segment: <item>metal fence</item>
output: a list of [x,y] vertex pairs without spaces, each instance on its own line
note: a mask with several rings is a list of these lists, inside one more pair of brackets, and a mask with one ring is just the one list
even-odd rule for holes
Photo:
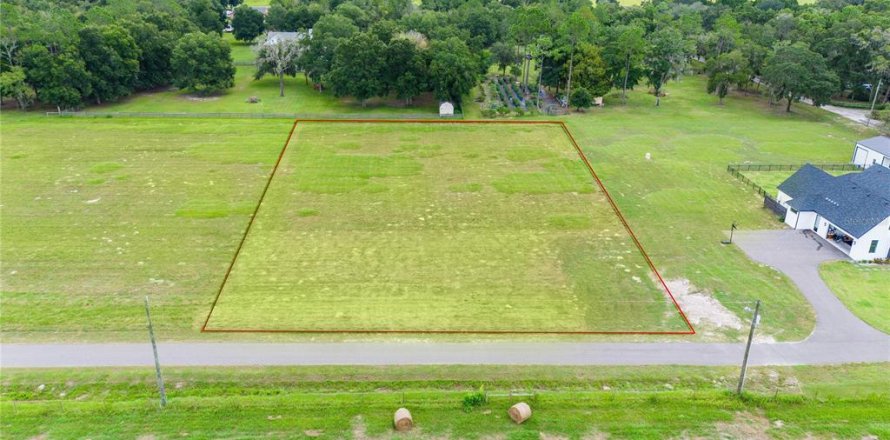
[[796,170],[806,165],[810,165],[825,170],[844,170],[855,171],[863,169],[860,165],[845,163],[841,164],[833,163],[820,164],[808,163],[803,163],[799,164],[731,164],[727,166],[727,170],[731,173],[741,171],[771,171]]
[[783,219],[787,213],[787,209],[783,206],[775,199],[768,195],[765,195],[764,198],[763,206],[773,212],[778,216]]
[[463,115],[459,113],[452,115],[439,115],[434,113],[418,114],[410,114],[386,113],[382,114],[374,113],[350,114],[312,114],[290,113],[248,113],[226,112],[211,113],[205,112],[114,112],[64,111],[62,112],[46,112],[46,116],[66,117],[101,118],[211,118],[234,119],[298,119],[302,120],[361,119],[373,120],[378,119],[396,120],[447,119],[463,119]]

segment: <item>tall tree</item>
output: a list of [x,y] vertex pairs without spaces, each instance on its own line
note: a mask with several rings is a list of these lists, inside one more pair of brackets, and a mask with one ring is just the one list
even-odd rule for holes
[[573,75],[575,54],[578,44],[587,40],[591,35],[593,28],[592,24],[595,19],[589,7],[585,7],[573,13],[564,21],[559,30],[561,37],[568,47],[567,51],[569,55],[568,78],[566,89],[568,104],[571,105],[571,91]]
[[438,99],[451,101],[459,105],[464,95],[470,92],[477,82],[477,75],[478,67],[474,58],[465,43],[455,36],[443,41],[434,41],[430,47],[429,79],[434,92]]
[[153,22],[131,19],[123,22],[124,26],[132,36],[139,49],[139,68],[135,85],[136,90],[146,90],[170,84],[172,80],[172,69],[170,63],[173,48],[180,35],[176,31],[159,29]]
[[634,24],[629,25],[620,25],[612,28],[608,35],[607,42],[603,52],[603,57],[607,64],[608,71],[614,86],[622,88],[622,98],[626,103],[626,92],[629,87],[633,88],[644,76],[645,72],[643,65],[647,44],[644,37],[645,31],[641,26]]
[[718,102],[721,106],[725,97],[728,93],[731,87],[746,82],[750,76],[747,60],[740,50],[732,50],[734,51],[722,54],[708,61],[706,69],[708,75],[707,92],[714,93],[718,96]]
[[307,46],[302,53],[299,63],[306,73],[307,79],[316,82],[320,82],[330,69],[333,61],[335,50],[341,42],[356,33],[358,29],[348,18],[334,14],[321,17],[313,29],[312,38],[306,42]]
[[832,93],[837,90],[838,80],[837,76],[828,69],[825,59],[819,54],[809,49],[802,43],[778,45],[766,60],[763,70],[763,79],[769,86],[774,96],[778,99],[787,99],[786,111],[790,112],[793,101],[805,97],[810,98],[814,105],[821,105],[828,102]]
[[583,88],[594,97],[598,97],[606,95],[612,87],[607,72],[607,67],[600,54],[600,49],[592,44],[586,43],[582,43],[578,46],[577,55],[578,61],[576,70],[573,73],[578,86]]
[[510,33],[515,41],[522,49],[523,84],[527,89],[528,81],[528,71],[530,67],[530,46],[541,35],[545,33],[549,30],[550,26],[549,16],[545,10],[538,6],[525,6],[516,10],[513,14],[510,26]]
[[426,65],[423,55],[417,48],[414,42],[403,38],[398,38],[391,41],[385,51],[386,65],[384,75],[386,86],[386,93],[395,91],[399,99],[403,99],[408,104],[426,88]]
[[43,45],[32,45],[23,49],[21,55],[22,63],[28,82],[35,89],[38,98],[41,102],[55,105],[59,110],[76,108],[80,106],[84,97],[88,96],[91,92],[90,76],[86,69],[83,61],[75,49],[69,48],[54,54]]
[[225,12],[225,8],[219,0],[185,0],[187,8],[189,12],[191,20],[202,32],[221,34],[225,26],[226,19]]
[[34,90],[26,81],[26,76],[22,67],[13,67],[8,70],[0,73],[0,96],[3,99],[14,99],[22,111],[32,104],[37,95]]
[[502,72],[502,74],[506,74],[506,68],[516,64],[518,60],[515,49],[512,45],[502,42],[496,42],[491,48],[492,61],[498,65],[498,67]]
[[649,35],[648,40],[649,45],[645,59],[645,73],[649,83],[653,87],[656,98],[656,106],[660,106],[660,98],[663,86],[670,79],[677,76],[685,62],[688,50],[688,44],[679,31],[669,27],[663,27]]
[[264,32],[264,18],[262,13],[247,5],[242,5],[235,8],[232,20],[233,35],[236,40],[246,42],[251,42]]
[[257,69],[255,75],[255,79],[260,79],[267,74],[273,74],[279,79],[279,97],[284,97],[284,79],[285,75],[295,76],[297,72],[297,62],[300,52],[300,46],[298,41],[294,39],[270,38],[266,35],[256,46],[256,59]]
[[132,92],[138,76],[140,51],[135,41],[126,30],[115,24],[105,26],[87,26],[79,32],[79,51],[91,79],[91,92],[88,97],[100,104],[104,101],[113,101]]
[[235,69],[231,55],[230,45],[216,35],[195,32],[187,34],[180,38],[173,50],[171,62],[174,74],[174,84],[181,89],[203,95],[214,93],[233,86],[234,82]]
[[384,80],[385,47],[381,41],[374,36],[366,33],[358,33],[341,43],[336,50],[327,80],[335,96],[351,96],[359,100],[364,107],[368,98],[381,95],[385,89]]

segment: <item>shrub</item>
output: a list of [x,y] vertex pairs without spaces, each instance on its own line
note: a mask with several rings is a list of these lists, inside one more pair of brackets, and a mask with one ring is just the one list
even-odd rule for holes
[[469,412],[483,405],[487,402],[487,397],[484,391],[484,386],[480,386],[480,388],[476,392],[470,393],[465,395],[463,399],[463,408],[465,412]]

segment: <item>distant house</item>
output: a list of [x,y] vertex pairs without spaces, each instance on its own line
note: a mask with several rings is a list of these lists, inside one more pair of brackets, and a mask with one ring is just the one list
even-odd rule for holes
[[439,110],[439,116],[454,116],[454,105],[450,102],[444,101],[440,103]]
[[251,8],[259,12],[264,16],[268,14],[270,6],[252,6]]
[[857,143],[855,147],[852,159],[853,164],[859,165],[865,168],[871,167],[873,165],[881,165],[890,168],[890,137],[882,135],[859,141]]
[[307,37],[311,38],[312,34],[312,30],[311,29],[305,32],[279,32],[273,31],[267,32],[267,37],[264,44],[275,44],[281,41],[301,41]]
[[877,258],[890,258],[890,168],[878,166],[871,167],[860,173],[852,173],[839,176],[833,176],[811,165],[805,165],[779,186],[777,201],[787,209],[785,223],[795,229],[811,230],[855,260],[871,260]]

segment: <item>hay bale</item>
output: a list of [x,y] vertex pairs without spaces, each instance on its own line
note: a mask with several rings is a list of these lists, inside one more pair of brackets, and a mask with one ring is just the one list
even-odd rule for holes
[[513,421],[518,424],[522,423],[531,417],[532,413],[530,406],[524,402],[519,402],[508,409],[508,414]]
[[401,432],[410,430],[413,426],[413,420],[411,415],[409,411],[405,408],[399,408],[394,415],[393,423],[396,430]]

